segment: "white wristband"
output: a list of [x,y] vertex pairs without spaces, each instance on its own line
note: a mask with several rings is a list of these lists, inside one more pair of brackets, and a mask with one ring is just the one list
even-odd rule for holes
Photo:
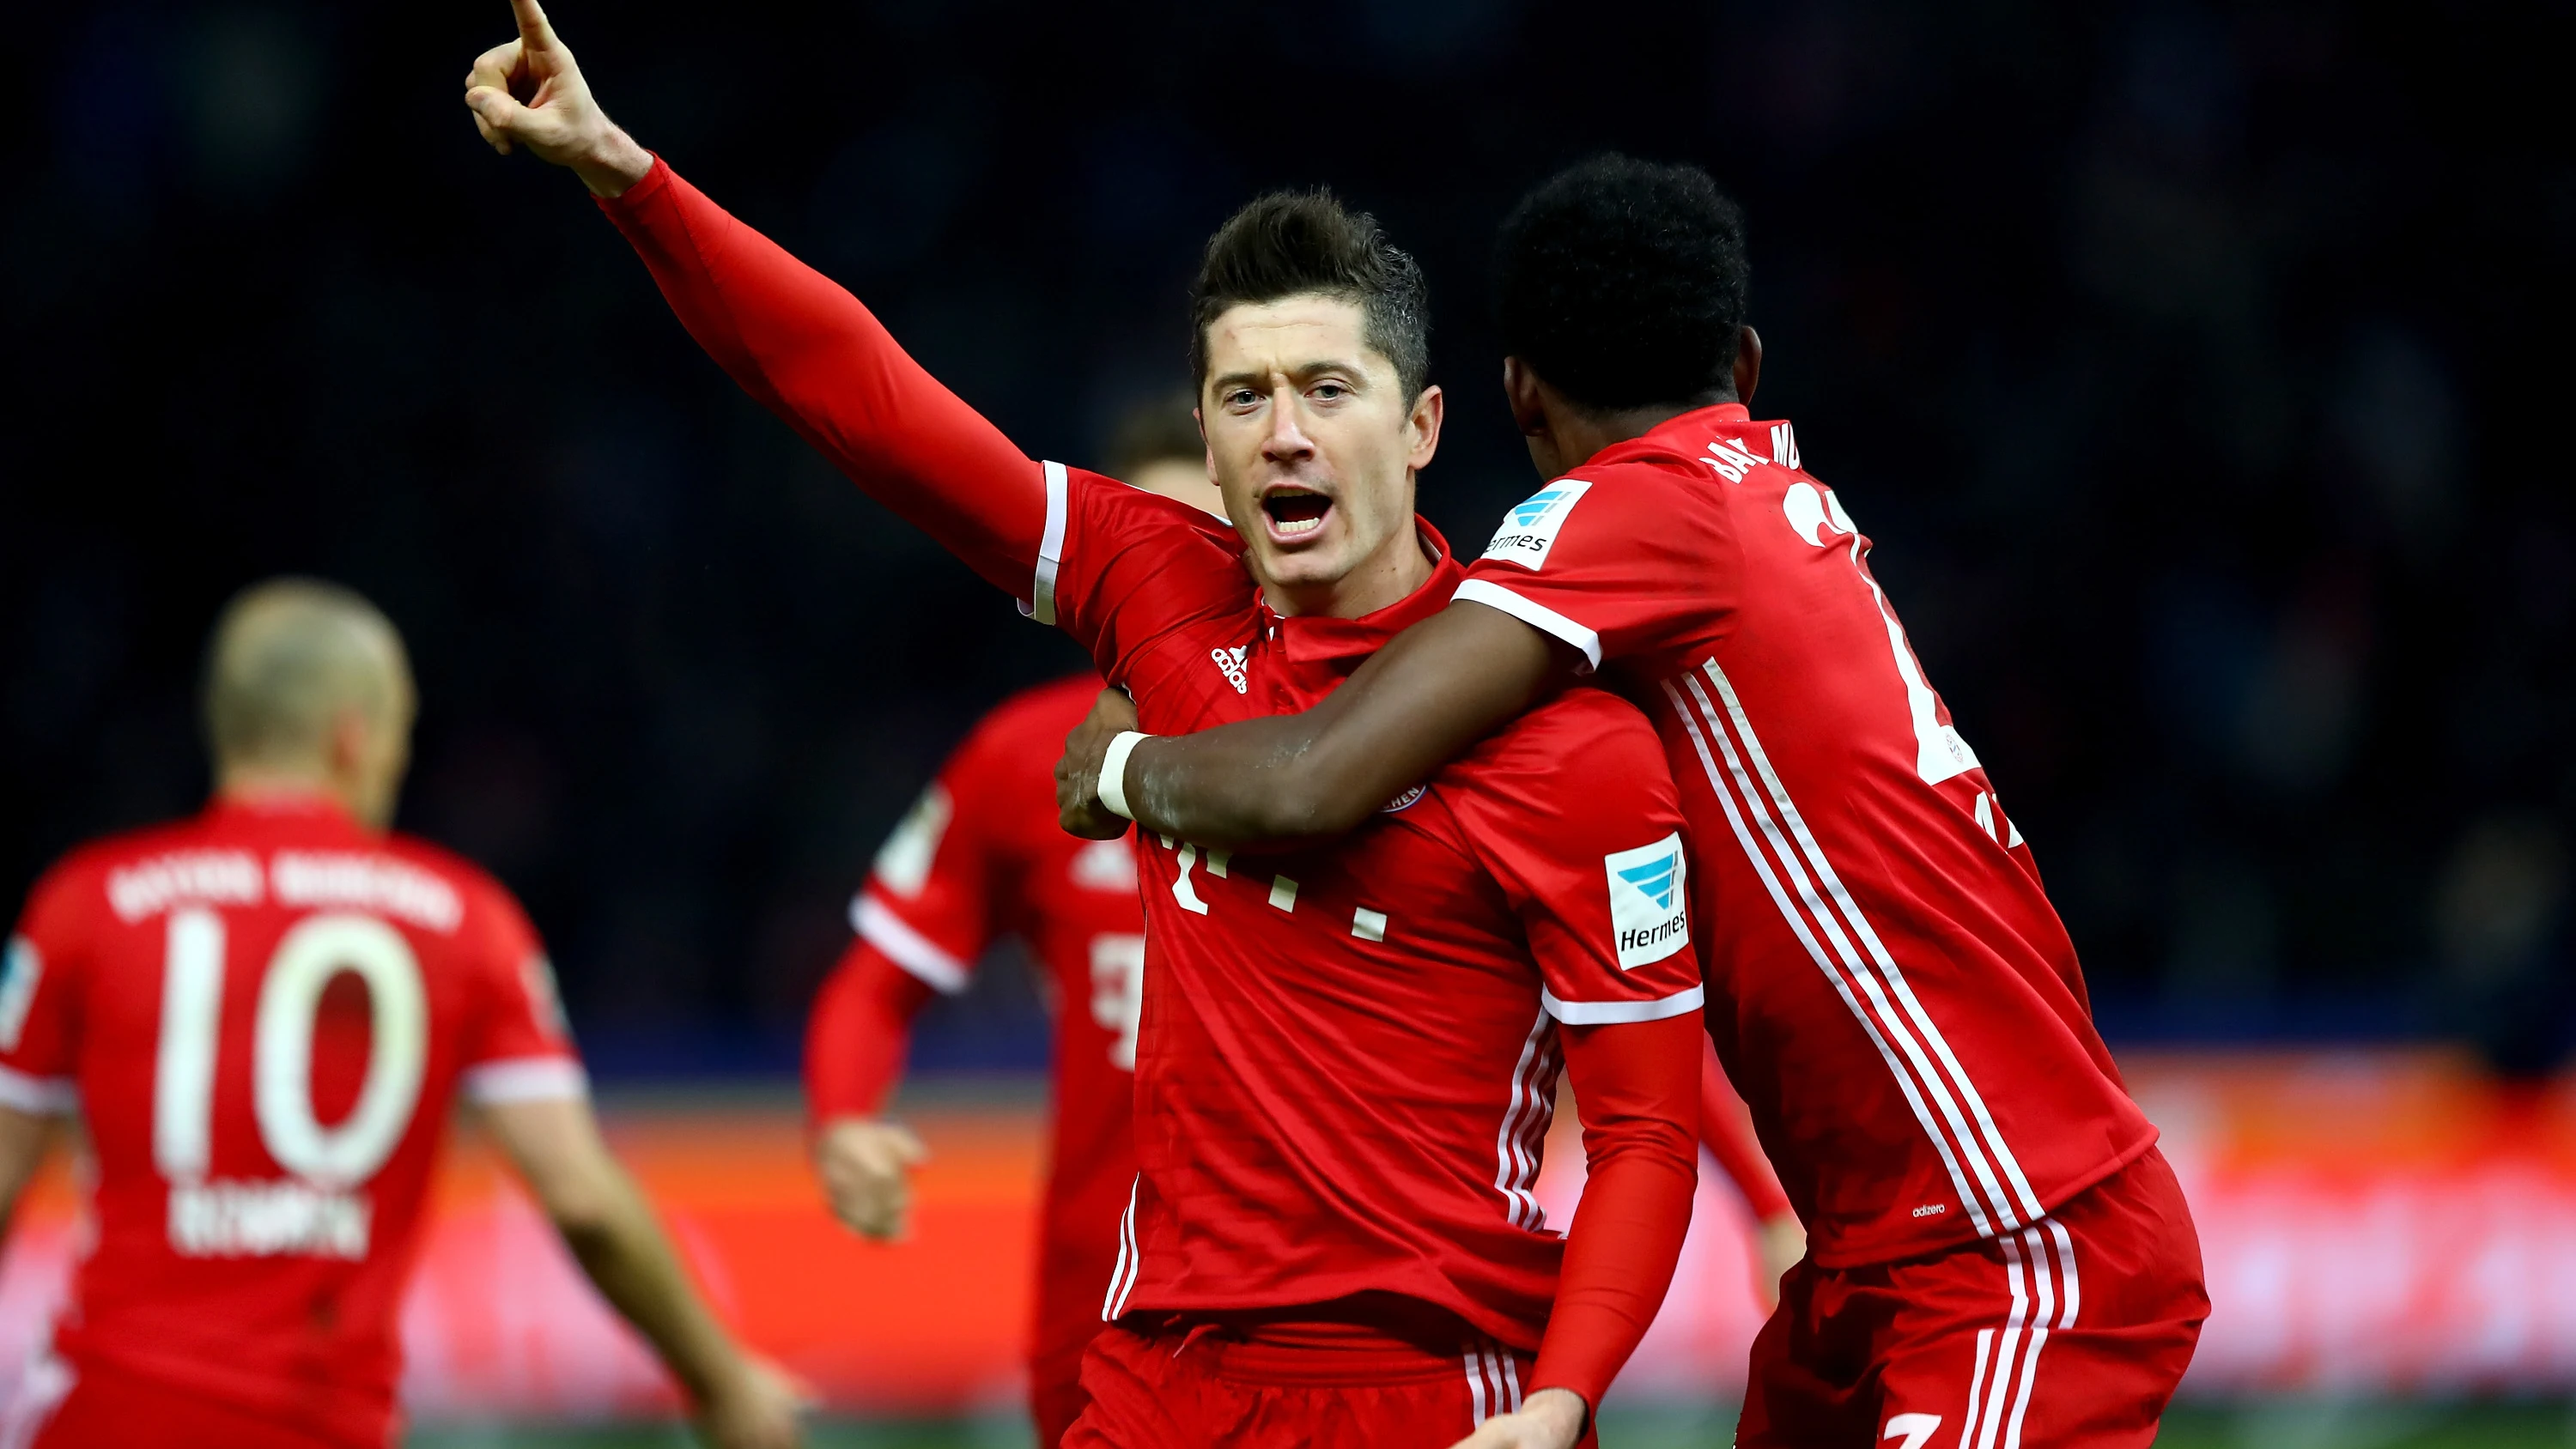
[[1113,738],[1104,755],[1096,792],[1103,805],[1114,814],[1131,821],[1135,818],[1126,801],[1124,776],[1130,755],[1139,743],[1154,736],[1134,731],[1122,731]]

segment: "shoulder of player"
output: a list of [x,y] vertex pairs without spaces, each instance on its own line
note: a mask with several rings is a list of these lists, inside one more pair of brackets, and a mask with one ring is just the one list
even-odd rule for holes
[[28,902],[100,886],[114,870],[159,856],[194,849],[222,849],[227,842],[208,837],[201,821],[193,818],[155,823],[97,837],[72,847],[45,869],[28,891]]
[[526,921],[525,911],[509,888],[481,865],[447,847],[416,836],[391,831],[377,841],[377,851],[441,879],[458,892],[470,923],[478,918],[489,920],[495,917],[513,923]]
[[1166,546],[1204,544],[1214,556],[1238,559],[1244,549],[1240,538],[1226,521],[1182,502],[1085,469],[1067,469],[1074,514],[1094,527],[1107,526],[1115,538],[1153,537]]
[[1478,788],[1495,787],[1514,794],[1533,789],[1553,798],[1570,799],[1624,790],[1643,780],[1671,794],[1668,769],[1652,725],[1634,705],[1605,689],[1577,684],[1540,703],[1489,736],[1447,768],[1441,780]]
[[970,736],[970,745],[995,744],[1015,749],[1027,740],[1052,735],[1055,746],[1086,716],[1104,685],[1096,673],[1084,671],[1021,690],[1003,700],[985,715]]

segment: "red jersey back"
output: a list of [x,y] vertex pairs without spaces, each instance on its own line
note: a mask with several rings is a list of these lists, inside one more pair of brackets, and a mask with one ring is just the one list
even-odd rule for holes
[[2020,1227],[2147,1150],[2156,1133],[2127,1094],[2093,1025],[2074,949],[2045,895],[2026,844],[1921,668],[1866,560],[1870,545],[1832,491],[1803,471],[1789,424],[1752,422],[1741,405],[1695,410],[1599,455],[1513,509],[1456,595],[1506,611],[1572,645],[1654,719],[1690,819],[1716,1043],[1825,1267],[1898,1257]]
[[[1137,1071],[1138,1182],[1103,1316],[1149,1311],[1213,1312],[1315,1304],[1365,1292],[1395,1293],[1442,1309],[1524,1351],[1538,1347],[1555,1297],[1563,1246],[1532,1195],[1562,1062],[1557,1026],[1657,1020],[1700,1009],[1675,793],[1650,728],[1626,702],[1578,687],[1505,728],[1342,840],[1308,850],[1237,855],[1155,837],[1140,851],[1148,948]],[[1032,612],[1060,621],[1136,699],[1144,729],[1164,734],[1310,707],[1399,630],[1443,606],[1462,571],[1427,525],[1423,541],[1440,556],[1432,577],[1410,597],[1364,618],[1283,617],[1268,609],[1242,563],[1243,542],[1219,520],[1115,482],[1048,464],[1053,557],[1041,561]]]
[[[1115,1261],[1118,1223],[1136,1170],[1131,1123],[1137,1018],[1146,949],[1134,849],[1129,840],[1085,841],[1060,829],[1054,801],[1053,760],[1102,687],[1097,675],[1082,674],[1022,692],[997,706],[963,742],[878,854],[868,883],[852,905],[855,930],[901,967],[943,994],[964,991],[978,957],[999,936],[1016,935],[1027,945],[1055,1002],[1054,1111],[1045,1214],[1041,1225],[1042,1305],[1038,1353],[1096,1330],[1098,1294]],[[1060,1299],[1065,1316],[1045,1311]]]
[[386,1442],[400,1365],[395,1318],[452,1101],[578,1096],[586,1090],[535,934],[508,893],[470,864],[420,841],[367,833],[334,806],[294,800],[218,803],[197,819],[94,843],[61,862],[32,892],[0,982],[0,1100],[25,1110],[80,1110],[97,1163],[90,1201],[94,1232],[54,1339],[74,1369],[92,1360],[220,1399],[347,1444]]

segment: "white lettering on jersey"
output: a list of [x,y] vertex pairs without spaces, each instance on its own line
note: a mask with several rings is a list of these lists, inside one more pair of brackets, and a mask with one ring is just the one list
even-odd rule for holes
[[1210,651],[1211,658],[1217,665],[1229,683],[1239,695],[1248,693],[1248,678],[1244,667],[1248,652],[1248,646],[1229,649],[1220,647]]
[[1511,509],[1484,551],[1483,558],[1506,560],[1533,570],[1541,569],[1566,520],[1591,485],[1588,481],[1570,478],[1557,480]]
[[23,937],[11,937],[6,948],[5,963],[0,963],[0,1050],[14,1051],[19,1047],[41,975],[41,959],[32,942]]
[[1710,466],[1729,483],[1740,483],[1746,473],[1766,460],[1754,455],[1739,442],[1731,438],[1712,441],[1707,448],[1708,456],[1699,460]]
[[1605,855],[1604,861],[1618,965],[1624,970],[1668,958],[1689,945],[1686,887],[1686,863],[1677,832],[1652,845]]
[[1907,1413],[1892,1416],[1887,1422],[1881,1437],[1882,1441],[1903,1436],[1902,1442],[1896,1449],[1922,1449],[1941,1424],[1941,1416],[1932,1414]]
[[917,898],[924,885],[954,811],[949,795],[941,785],[934,783],[927,788],[877,852],[872,867],[874,875],[887,889],[904,898]]
[[361,1193],[334,1191],[300,1181],[178,1183],[170,1186],[167,1217],[169,1244],[181,1256],[203,1258],[303,1256],[359,1261],[368,1256],[372,1213],[370,1201]]
[[154,916],[177,902],[254,905],[263,901],[264,884],[258,858],[241,851],[185,851],[146,859],[111,872],[106,886],[110,904],[120,918],[128,923]]
[[1787,469],[1796,470],[1801,467],[1800,458],[1792,427],[1787,421],[1773,425],[1770,431],[1772,461]]
[[281,852],[271,862],[270,883],[278,902],[289,906],[320,909],[343,909],[395,917],[441,933],[454,932],[462,921],[462,903],[453,887],[437,876],[394,858],[357,853]]

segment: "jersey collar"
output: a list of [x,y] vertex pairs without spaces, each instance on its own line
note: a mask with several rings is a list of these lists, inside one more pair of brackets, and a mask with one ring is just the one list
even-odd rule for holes
[[326,821],[357,829],[357,821],[340,802],[318,791],[278,790],[251,794],[219,794],[210,800],[204,813],[209,820],[303,820]]
[[[1613,445],[1586,461],[1583,467],[1606,465],[1677,450],[1688,456],[1699,452],[1698,436],[1718,429],[1747,427],[1750,423],[1749,408],[1741,402],[1726,402],[1685,412],[1669,419],[1638,437]],[[1580,474],[1583,468],[1576,468],[1569,476]]]
[[1446,607],[1465,573],[1441,534],[1428,522],[1416,515],[1417,536],[1436,558],[1430,575],[1415,591],[1393,604],[1355,619],[1278,615],[1263,599],[1257,603],[1264,637],[1276,641],[1286,661],[1293,663],[1320,663],[1365,656],[1382,647],[1398,633]]

